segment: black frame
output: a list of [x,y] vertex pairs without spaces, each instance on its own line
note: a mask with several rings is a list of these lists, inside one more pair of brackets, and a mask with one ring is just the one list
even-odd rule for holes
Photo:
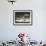
[[[33,11],[31,10],[13,10],[13,24],[16,25],[32,25],[33,19],[32,15],[33,17]],[[30,14],[31,22],[29,23],[18,23],[14,22],[17,20],[15,20],[16,12],[30,12]]]

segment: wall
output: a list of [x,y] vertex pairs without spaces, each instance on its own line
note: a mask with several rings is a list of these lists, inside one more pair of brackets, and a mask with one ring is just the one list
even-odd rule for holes
[[[15,38],[16,38],[18,33],[21,32],[25,32],[30,34],[32,39],[35,40],[39,41],[44,40],[42,41],[46,40],[46,0],[17,0],[13,5],[9,2],[6,0],[0,0],[0,40],[15,40]],[[14,26],[13,23],[13,10],[33,10],[33,22],[32,26]]]

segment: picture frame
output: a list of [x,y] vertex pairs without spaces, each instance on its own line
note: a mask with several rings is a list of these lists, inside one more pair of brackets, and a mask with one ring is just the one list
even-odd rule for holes
[[32,10],[13,10],[13,24],[16,25],[32,25]]

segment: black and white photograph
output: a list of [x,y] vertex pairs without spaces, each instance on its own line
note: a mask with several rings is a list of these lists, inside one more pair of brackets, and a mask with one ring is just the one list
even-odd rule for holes
[[16,24],[32,24],[32,10],[14,10],[13,13],[13,23]]

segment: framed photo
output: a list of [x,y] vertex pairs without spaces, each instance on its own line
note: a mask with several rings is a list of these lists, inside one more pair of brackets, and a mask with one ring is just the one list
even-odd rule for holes
[[13,24],[16,25],[16,24],[19,25],[30,25],[28,24],[32,25],[32,10],[13,10]]

